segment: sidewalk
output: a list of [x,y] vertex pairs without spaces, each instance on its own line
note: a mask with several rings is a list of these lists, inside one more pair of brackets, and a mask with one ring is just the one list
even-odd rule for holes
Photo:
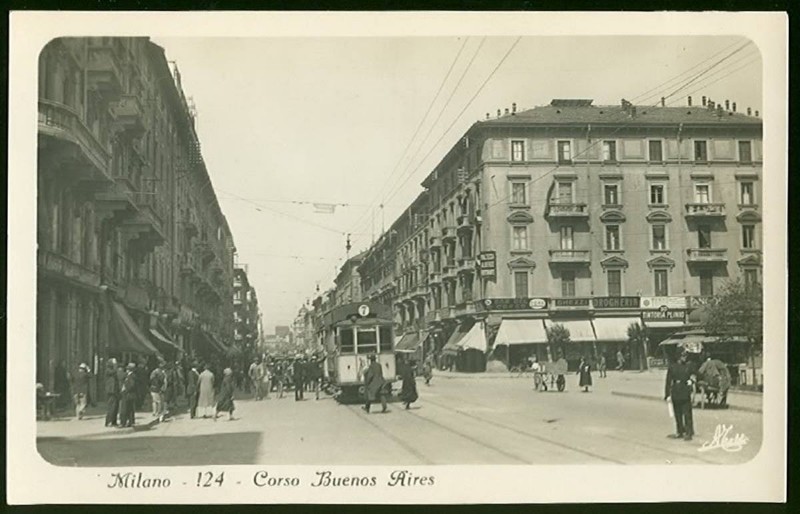
[[[596,371],[591,374],[596,387],[608,390],[614,395],[649,400],[664,401],[663,395],[666,376],[666,370],[648,370],[646,371],[627,371],[623,372],[609,371],[606,378],[600,378]],[[467,373],[435,370],[433,380],[440,379],[461,379],[472,380],[503,379],[512,381],[521,380],[533,380],[533,375],[529,373],[522,374],[507,372],[501,372]],[[730,390],[728,394],[728,404],[730,409],[761,413],[763,396],[759,392]]]

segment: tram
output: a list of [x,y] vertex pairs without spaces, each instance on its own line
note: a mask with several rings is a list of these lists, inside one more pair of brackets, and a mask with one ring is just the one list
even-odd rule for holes
[[338,306],[323,315],[325,345],[328,355],[325,370],[327,382],[339,401],[362,399],[364,395],[363,374],[369,364],[368,355],[375,354],[383,369],[383,375],[389,390],[396,379],[395,343],[391,308],[372,302],[360,302]]

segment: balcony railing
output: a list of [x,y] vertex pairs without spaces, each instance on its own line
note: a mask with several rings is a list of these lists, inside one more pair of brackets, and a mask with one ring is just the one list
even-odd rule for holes
[[65,142],[77,145],[90,164],[105,177],[109,177],[110,154],[83,122],[77,113],[67,106],[56,102],[40,99],[38,105],[38,127],[39,133],[57,138]]
[[99,287],[101,284],[101,275],[93,270],[82,265],[74,262],[65,256],[57,253],[41,249],[38,249],[37,263],[40,270],[46,273],[51,274],[60,278],[71,280],[92,287]]
[[551,202],[549,205],[548,217],[555,218],[587,218],[588,214],[587,205],[584,203],[571,203]]
[[550,263],[589,263],[591,258],[590,250],[559,249],[555,250],[550,250]]
[[686,203],[686,217],[725,217],[725,205],[722,203]]
[[713,248],[696,248],[692,249],[687,249],[687,262],[694,263],[727,263],[727,249],[721,248],[711,249]]
[[116,95],[122,91],[122,75],[117,64],[117,54],[112,46],[95,46],[89,48],[87,68],[87,74],[88,84],[91,88],[107,94]]
[[459,272],[473,272],[476,270],[475,265],[475,259],[471,257],[463,257],[459,259],[458,264],[459,264],[458,269]]
[[443,241],[448,240],[452,240],[456,238],[455,227],[451,226],[446,226],[442,228],[442,239]]
[[442,246],[441,245],[441,239],[439,236],[433,235],[429,237],[429,244],[430,248],[434,248]]

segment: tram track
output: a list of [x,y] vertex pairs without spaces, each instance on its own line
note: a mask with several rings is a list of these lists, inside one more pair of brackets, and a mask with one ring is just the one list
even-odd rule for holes
[[402,439],[370,419],[367,415],[362,415],[355,409],[360,409],[360,407],[342,404],[346,410],[350,411],[354,416],[362,420],[377,430],[412,455],[422,461],[423,464],[431,465],[436,464],[428,458],[422,453]]

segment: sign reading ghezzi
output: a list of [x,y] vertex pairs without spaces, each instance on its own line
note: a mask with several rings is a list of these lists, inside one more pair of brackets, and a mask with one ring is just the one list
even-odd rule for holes
[[479,262],[480,273],[482,278],[489,278],[493,279],[496,278],[496,251],[485,251],[480,253],[478,258]]

